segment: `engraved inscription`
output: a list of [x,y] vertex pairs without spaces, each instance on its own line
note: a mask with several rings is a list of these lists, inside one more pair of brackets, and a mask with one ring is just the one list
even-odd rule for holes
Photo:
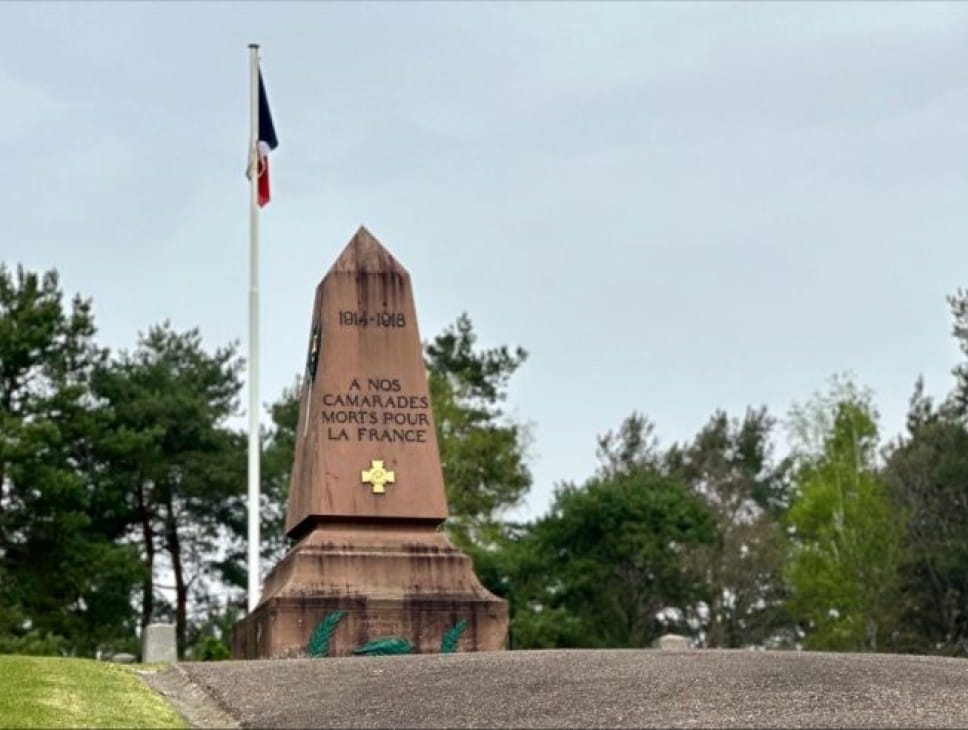
[[384,312],[369,313],[365,311],[341,310],[337,313],[340,326],[362,327],[402,328],[406,326],[406,318],[403,312]]
[[402,391],[402,386],[399,379],[377,377],[373,378],[353,378],[344,392],[324,392],[322,398],[322,420],[329,440],[371,443],[427,443],[430,425],[430,406],[429,397],[425,395],[410,395]]
[[369,638],[375,638],[379,636],[394,635],[402,635],[404,631],[401,621],[389,617],[381,616],[368,616],[365,622],[366,631]]

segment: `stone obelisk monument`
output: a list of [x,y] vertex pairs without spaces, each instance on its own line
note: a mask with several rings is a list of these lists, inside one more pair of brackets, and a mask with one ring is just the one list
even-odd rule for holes
[[267,576],[258,606],[233,631],[234,658],[267,658],[300,656],[319,651],[320,630],[327,635],[326,656],[347,656],[376,640],[389,638],[415,652],[439,652],[445,637],[461,651],[504,650],[508,623],[507,604],[486,590],[475,576],[471,562],[439,529],[448,511],[409,274],[367,230],[361,227],[316,288],[286,518],[286,533],[297,542]]

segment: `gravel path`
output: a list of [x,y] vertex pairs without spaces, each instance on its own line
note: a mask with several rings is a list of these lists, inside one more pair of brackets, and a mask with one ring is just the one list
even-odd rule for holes
[[[968,727],[968,660],[913,656],[792,652],[614,650],[551,650],[468,654],[180,664],[159,674],[154,685],[180,674],[185,684],[168,695],[174,704],[179,693],[190,693],[211,709],[227,713],[242,727],[286,728],[493,727],[540,728],[591,727],[759,727],[763,728],[826,727],[898,727],[915,728]],[[181,710],[196,727],[226,727],[217,714],[193,716]]]

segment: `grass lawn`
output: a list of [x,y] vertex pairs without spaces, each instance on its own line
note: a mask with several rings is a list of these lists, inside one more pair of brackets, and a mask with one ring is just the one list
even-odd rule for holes
[[86,659],[0,655],[0,728],[186,728],[185,723],[163,700],[146,687],[129,667]]

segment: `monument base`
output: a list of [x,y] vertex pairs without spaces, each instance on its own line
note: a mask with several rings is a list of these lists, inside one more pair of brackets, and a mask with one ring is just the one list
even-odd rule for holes
[[440,653],[442,640],[449,631],[453,637],[463,620],[466,626],[457,643],[457,651],[493,651],[506,649],[508,622],[507,603],[487,591],[474,574],[471,560],[432,525],[322,524],[297,543],[267,576],[261,600],[253,612],[233,626],[232,655],[235,659],[278,658],[307,656],[309,640],[322,621],[338,611],[344,614],[329,638],[327,656],[347,656],[373,639],[389,637],[407,640],[415,653]]

